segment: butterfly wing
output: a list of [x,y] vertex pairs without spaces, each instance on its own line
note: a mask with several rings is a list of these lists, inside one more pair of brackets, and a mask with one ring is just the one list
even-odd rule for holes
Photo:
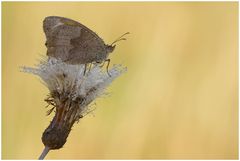
[[46,35],[47,41],[47,55],[53,57],[58,58],[71,64],[83,64],[92,62],[101,59],[106,52],[105,45],[102,39],[95,33],[89,29],[85,26],[77,22],[70,19],[65,18],[61,17],[51,16],[44,19],[43,25],[44,31]]
[[56,17],[53,16],[45,18],[43,24],[43,28],[46,36],[47,42],[46,41],[47,51],[47,55],[53,57],[63,60],[63,61],[67,59],[68,58],[69,50],[73,48],[70,43],[71,39],[80,36],[81,32],[81,27],[77,26],[77,25],[73,20],[72,25],[66,25],[62,22],[60,17]]
[[84,28],[83,28],[80,36],[71,40],[71,44],[73,47],[69,52],[69,59],[70,59],[72,64],[76,64],[78,62],[84,63],[97,62],[102,61],[106,59],[107,52],[106,51],[104,42],[99,39],[91,32],[90,32]]

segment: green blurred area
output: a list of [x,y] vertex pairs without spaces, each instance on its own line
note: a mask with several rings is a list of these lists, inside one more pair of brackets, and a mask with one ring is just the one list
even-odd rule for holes
[[37,159],[43,149],[41,138],[42,133],[49,123],[53,115],[46,117],[46,111],[44,99],[49,92],[36,76],[31,75],[20,72],[20,66],[34,66],[46,51],[45,44],[45,37],[42,27],[42,21],[47,16],[53,15],[67,17],[78,21],[92,29],[109,44],[122,34],[128,31],[127,41],[119,42],[115,51],[110,56],[112,65],[120,63],[128,67],[128,71],[113,83],[109,89],[111,96],[98,99],[94,118],[91,114],[82,119],[79,124],[74,125],[73,129],[64,148],[49,153],[46,159],[238,159],[238,2],[168,2],[38,2],[2,2],[2,126],[2,159]]

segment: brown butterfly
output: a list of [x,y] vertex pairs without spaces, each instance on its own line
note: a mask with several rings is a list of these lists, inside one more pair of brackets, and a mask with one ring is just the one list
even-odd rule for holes
[[114,43],[115,43],[121,40],[127,40],[123,36],[130,33],[128,32],[124,34],[116,40],[110,45],[105,44],[103,40],[94,32],[85,26],[78,22],[67,18],[54,16],[49,16],[44,19],[43,23],[43,27],[47,40],[45,44],[47,48],[47,54],[49,57],[53,57],[61,60],[69,64],[85,64],[85,70],[87,64],[95,62],[100,63],[107,61],[108,62],[107,69],[111,59],[107,59],[109,54],[114,51],[115,47]]

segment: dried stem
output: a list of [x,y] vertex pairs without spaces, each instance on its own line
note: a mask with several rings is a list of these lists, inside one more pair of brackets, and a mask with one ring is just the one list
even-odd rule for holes
[[39,160],[43,160],[48,153],[50,149],[50,148],[46,146],[43,151],[39,158]]

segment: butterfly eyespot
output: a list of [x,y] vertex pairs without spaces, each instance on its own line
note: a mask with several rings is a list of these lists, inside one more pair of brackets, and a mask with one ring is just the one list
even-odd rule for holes
[[46,47],[48,45],[46,41],[45,44]]

